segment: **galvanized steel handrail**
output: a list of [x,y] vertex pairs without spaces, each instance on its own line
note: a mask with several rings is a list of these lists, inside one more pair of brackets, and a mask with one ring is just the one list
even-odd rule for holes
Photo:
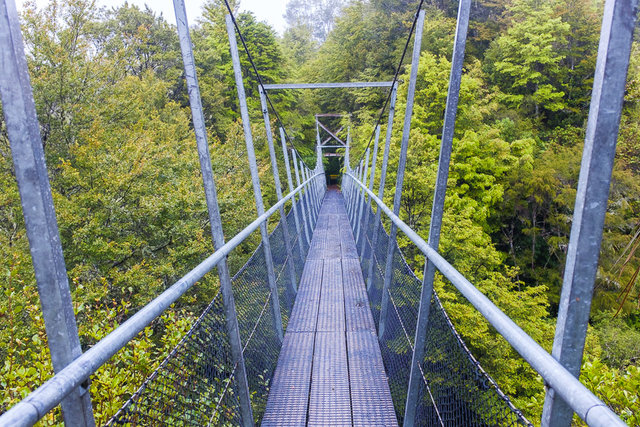
[[0,426],[31,426],[57,405],[70,393],[79,386],[90,376],[179,298],[183,295],[199,280],[223,260],[239,245],[291,199],[312,184],[313,180],[325,174],[321,172],[312,176],[270,208],[174,284],[130,318],[17,404],[0,416]]
[[376,203],[381,211],[385,213],[392,223],[408,237],[425,256],[437,268],[509,343],[542,377],[569,405],[588,425],[602,427],[621,426],[627,426],[606,404],[599,399],[501,310],[423,239],[405,223],[371,191],[351,173],[344,173]]

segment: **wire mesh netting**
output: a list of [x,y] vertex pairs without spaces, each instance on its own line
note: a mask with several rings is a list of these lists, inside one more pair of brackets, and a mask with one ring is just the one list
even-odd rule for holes
[[[512,403],[471,354],[452,324],[435,293],[432,299],[424,351],[425,356],[420,366],[423,380],[420,384],[416,414],[415,425],[428,426],[435,425],[458,426],[493,426],[532,425]],[[395,241],[391,280],[388,292],[389,306],[383,335],[379,342],[398,420],[403,421],[422,283],[407,264]],[[358,247],[372,312],[376,325],[379,325],[382,295],[389,236],[381,223],[367,207],[360,223],[364,227],[369,214],[366,232],[361,234],[364,244],[363,250],[360,241]]]
[[[107,425],[162,425],[173,426],[240,425],[241,419],[236,377],[237,366],[233,363],[227,330],[222,296],[219,292],[180,342]],[[263,245],[260,244],[248,261],[231,279],[236,308],[253,413],[255,422],[260,422],[265,409],[271,380],[276,367],[281,345],[274,326],[274,317]],[[269,237],[274,267],[282,320],[285,327],[295,300],[288,263],[289,259],[285,242],[284,221],[280,222]],[[287,230],[292,251],[295,281],[299,283],[309,246],[304,238],[299,239],[294,214],[292,209],[287,216]]]

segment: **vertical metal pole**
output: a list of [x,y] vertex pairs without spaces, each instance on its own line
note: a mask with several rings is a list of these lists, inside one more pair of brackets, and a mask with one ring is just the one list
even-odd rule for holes
[[[313,231],[315,224],[315,209],[313,197],[312,186],[310,182],[305,186],[305,196],[306,196],[309,209],[309,215],[311,227]],[[301,173],[302,181],[305,182],[308,180],[307,168],[301,160],[299,160],[299,165]]]
[[[395,196],[394,199],[394,214],[399,214],[402,191],[411,123],[415,93],[417,76],[425,14],[423,9],[419,13],[416,27],[409,86],[407,96],[407,100],[399,161],[397,175]],[[392,275],[394,252],[396,243],[397,227],[392,223],[390,231],[389,243],[387,253],[384,281],[381,299],[381,307],[378,332],[381,339],[384,335],[389,301],[389,291]]]
[[325,180],[326,180],[324,172],[324,168],[322,164],[316,173],[323,174],[318,176],[314,180],[316,186],[318,205],[318,214],[319,214],[322,204],[324,197],[324,192]]
[[[397,83],[395,83],[392,88],[389,113],[386,133],[385,148],[383,155],[383,160],[381,170],[381,174],[378,192],[378,197],[383,200],[388,163],[395,111],[396,107],[397,93]],[[377,247],[378,237],[381,225],[381,209],[378,208],[376,214],[374,225],[373,236],[371,245],[373,249]],[[374,250],[372,249],[369,259],[367,282],[367,291],[369,291],[373,282]]]
[[[316,124],[317,136],[317,145],[316,152],[317,156],[316,165],[316,172],[325,174],[324,173],[323,157],[321,144],[318,126]],[[318,212],[322,204],[323,194],[323,188],[326,183],[326,178],[323,174],[323,181],[321,182],[319,177],[313,180],[316,184],[317,197],[318,201]]]
[[[295,188],[294,188],[291,171],[289,160],[288,150],[286,144],[286,137],[283,128],[280,128],[281,139],[283,155],[285,160],[285,165],[287,176],[287,180],[290,192],[293,192]],[[299,205],[294,196],[291,200],[294,217],[300,250],[302,251],[303,245],[302,239],[303,235],[302,229],[300,224],[300,220]],[[304,233],[307,241],[307,245],[311,242],[306,228],[304,228]]]
[[[309,213],[310,223],[312,230],[315,229],[315,225],[317,220],[313,191],[311,181],[306,186],[305,192],[307,199],[309,209]],[[309,176],[309,171],[300,158],[300,166],[303,178],[304,181],[308,181],[310,177]]]
[[[318,176],[313,179],[314,194],[316,203],[316,220],[318,216],[320,211],[321,205],[321,194],[320,189],[319,176]],[[315,170],[309,172],[312,176],[316,174],[321,172],[320,168]]]
[[[304,222],[306,230],[309,235],[310,241],[313,239],[313,230],[310,224],[309,214],[308,212],[306,192],[306,187],[304,187],[302,191],[299,193],[300,203],[302,207]],[[291,151],[292,155],[292,161],[294,165],[294,171],[295,173],[297,186],[300,186],[304,181],[304,177],[301,177],[300,172],[299,165],[299,161],[297,152],[292,149]]]
[[[351,199],[348,208],[349,221],[352,228],[355,232],[354,223],[354,217],[355,215],[354,210],[354,206],[357,200],[358,194],[358,187],[354,184],[352,188],[352,193],[350,199]],[[355,167],[354,173],[356,181],[359,181],[360,175],[360,164]]]
[[[353,209],[354,211],[354,224],[357,228],[358,224],[358,219],[359,207],[364,197],[364,191],[358,186],[357,191],[357,198],[355,201]],[[366,173],[366,166],[363,159],[360,164],[360,171],[358,179],[361,183],[364,181]]]
[[[256,205],[257,215],[260,216],[264,213],[264,207],[260,185],[256,158],[255,154],[246,98],[241,70],[234,25],[230,15],[226,15],[226,23],[235,78],[238,94],[242,121],[244,130],[247,153],[252,180]],[[274,327],[278,338],[282,343],[283,337],[283,330],[280,306],[279,301],[279,295],[276,282],[270,243],[269,238],[266,221],[261,224],[260,228],[262,240],[262,244],[267,268],[268,282],[271,293],[271,297]]]
[[[309,244],[311,243],[313,236],[313,228],[311,227],[310,218],[309,219],[310,213],[308,207],[306,195],[306,188],[300,193],[300,199],[299,199],[301,207],[303,219],[305,230]],[[301,183],[297,157],[296,152],[292,150],[292,161],[294,165],[294,171],[295,171],[297,187],[301,186]]]
[[[222,224],[208,146],[207,134],[192,47],[185,7],[184,0],[173,0],[182,54],[196,140],[213,242],[216,249],[222,247],[225,243]],[[229,269],[226,261],[221,261],[217,267],[224,304],[226,325],[229,338],[233,361],[237,366],[235,377],[237,381],[242,420],[243,426],[253,426],[253,417],[248,383],[246,373],[238,322]]]
[[[315,181],[311,180],[309,183],[310,195],[310,199],[312,203],[311,205],[313,210],[314,218],[314,224],[317,220],[317,213],[318,207],[317,196],[317,192],[315,186]],[[305,180],[309,180],[311,178],[312,172],[310,169],[306,168],[304,170]]]
[[[312,205],[314,213],[314,224],[317,222],[319,206],[318,201],[318,195],[316,190],[315,180],[311,180],[310,183],[311,195],[311,199],[313,203]],[[306,172],[307,179],[311,179],[312,173],[311,169],[310,171],[307,167]]]
[[[374,150],[372,160],[372,164],[370,173],[369,184],[369,190],[373,191],[377,161],[378,149],[380,132],[381,128],[378,124],[375,131]],[[368,228],[370,220],[370,215],[372,203],[370,197],[368,201],[365,208],[363,229],[365,230],[362,240],[360,254],[361,252],[361,260],[364,260],[364,255],[366,239],[366,231]],[[372,248],[373,251],[373,245]]]
[[[578,185],[570,240],[568,250],[552,354],[568,371],[578,378],[580,372],[602,237],[620,120],[625,91],[625,87],[638,4],[638,0],[607,0],[605,5],[590,109]],[[570,426],[573,410],[550,388],[545,399],[541,424],[545,426]]]
[[[353,223],[352,218],[352,208],[357,188],[355,184],[350,187],[349,202],[347,208],[348,217],[350,225],[354,224]],[[352,172],[355,177],[354,179],[357,179],[358,175],[358,166],[356,166],[356,167]]]
[[[433,202],[428,242],[429,246],[438,251],[444,207],[456,117],[469,20],[471,0],[460,0],[449,85],[443,128],[437,178]],[[415,424],[416,410],[419,391],[419,385],[422,380],[419,365],[423,361],[425,344],[434,277],[436,269],[432,262],[427,259],[425,264],[419,309],[416,327],[404,419],[404,427],[411,427]]]
[[348,203],[350,199],[350,193],[351,185],[350,179],[345,175],[351,172],[350,163],[350,152],[349,154],[350,146],[350,128],[348,128],[347,141],[343,163],[343,171],[344,169],[342,180],[343,191],[345,199],[345,208],[348,208]]
[[[274,179],[276,194],[278,202],[283,199],[279,172],[275,150],[266,97],[261,85],[259,91],[268,144]],[[287,283],[287,287],[291,295],[295,297],[297,290],[297,282],[292,249],[289,233],[289,228],[284,204],[279,210],[281,218],[281,222],[283,229],[283,235],[285,242],[285,248],[287,255],[287,264],[289,276],[289,280]]]
[[349,172],[351,171],[350,160],[350,149],[351,143],[350,126],[348,129],[347,140],[347,144],[345,152],[344,166],[346,171]]
[[[366,194],[363,190],[362,192],[362,196],[358,205],[356,224],[357,229],[355,241],[357,247],[361,234],[361,228],[363,212],[365,204]],[[368,174],[367,174],[369,167],[370,150],[368,148],[366,151],[366,158],[365,165],[363,171],[363,183],[366,187],[368,185],[367,180]]]
[[316,167],[318,170],[323,171],[324,169],[322,158],[322,149],[319,131],[319,129],[316,120],[317,141],[316,152],[317,156]]
[[[359,186],[354,186],[354,196],[352,200],[351,209],[351,223],[353,224],[354,234],[355,235],[357,226],[356,221],[357,211],[357,207],[360,200],[361,191]],[[358,182],[362,182],[362,178],[364,174],[364,166],[361,160],[357,170],[357,178]]]
[[[0,6],[0,92],[7,129],[30,249],[53,367],[56,374],[82,354],[55,212],[29,74],[24,49],[18,14],[13,0],[1,0]],[[65,426],[95,426],[88,383],[83,387],[79,387],[61,402]]]

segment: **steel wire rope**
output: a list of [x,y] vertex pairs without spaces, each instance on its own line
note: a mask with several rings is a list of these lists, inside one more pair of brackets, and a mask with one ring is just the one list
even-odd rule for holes
[[367,149],[369,149],[376,133],[376,129],[381,123],[383,117],[391,98],[394,85],[398,82],[398,78],[410,43],[411,38],[415,30],[419,14],[425,0],[421,0],[418,7],[408,36],[397,68],[394,75],[391,88],[384,103],[372,132],[371,136],[366,146],[363,150],[360,156],[356,162],[357,165],[362,160],[365,154]]
[[283,130],[287,144],[294,150],[307,168],[311,170],[310,166],[306,163],[300,154],[300,151],[296,148],[292,138],[288,135],[282,119],[272,102],[264,86],[262,77],[256,66],[252,56],[250,53],[243,35],[238,25],[234,14],[228,0],[224,0],[225,4],[244,49],[247,55],[256,78],[260,87],[264,94],[268,104],[276,117],[277,122],[278,122]]

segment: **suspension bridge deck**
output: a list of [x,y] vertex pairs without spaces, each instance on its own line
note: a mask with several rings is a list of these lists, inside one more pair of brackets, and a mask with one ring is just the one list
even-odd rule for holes
[[290,318],[272,385],[262,426],[298,426],[302,425],[343,426],[396,426],[397,421],[367,296],[357,252],[342,196],[338,191],[328,190],[322,205],[300,283],[295,304]]

